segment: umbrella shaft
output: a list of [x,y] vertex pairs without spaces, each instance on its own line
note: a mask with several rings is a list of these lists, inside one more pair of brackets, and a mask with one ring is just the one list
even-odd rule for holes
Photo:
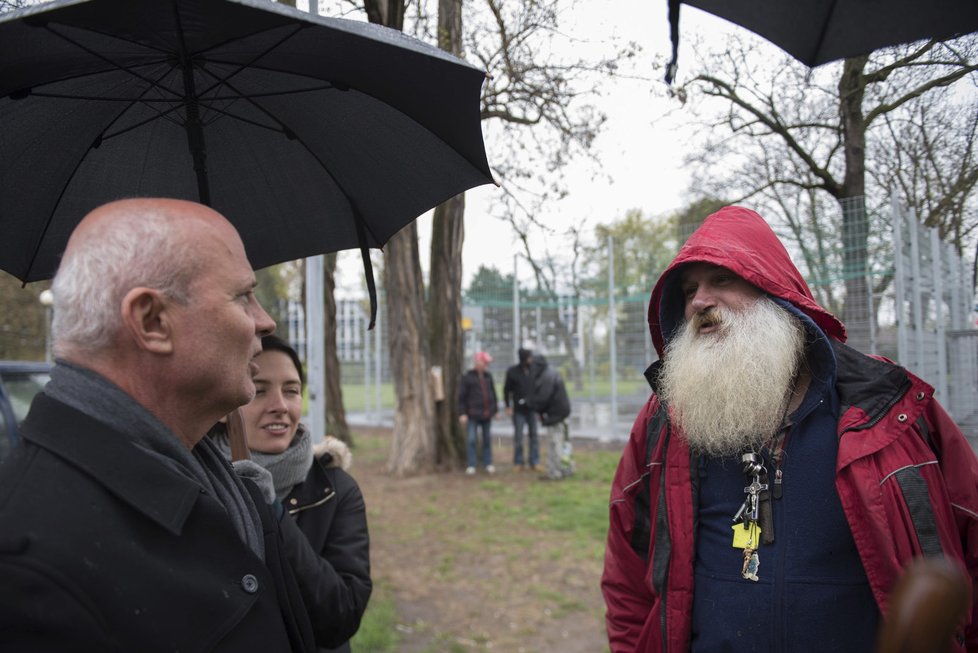
[[193,65],[189,57],[185,57],[182,64],[186,112],[185,129],[187,133],[189,150],[192,156],[194,169],[197,179],[199,201],[203,204],[210,206],[210,196],[206,162],[206,151],[203,126],[199,113],[199,105],[197,100],[193,75]]

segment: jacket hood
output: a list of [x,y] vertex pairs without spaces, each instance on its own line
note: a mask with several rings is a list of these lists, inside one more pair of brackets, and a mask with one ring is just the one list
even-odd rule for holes
[[338,467],[344,470],[348,470],[352,463],[352,453],[346,443],[334,436],[326,435],[322,441],[313,445],[313,452],[315,457],[323,460],[327,466],[334,467]]
[[817,304],[810,290],[778,237],[760,215],[750,209],[729,205],[709,216],[682,247],[676,257],[656,283],[650,299],[648,318],[651,337],[659,357],[663,356],[666,342],[678,326],[682,323],[685,301],[678,283],[679,279],[678,271],[684,264],[701,262],[725,267],[768,294],[785,300],[807,315],[830,337],[843,342],[846,338],[845,327],[839,319]]

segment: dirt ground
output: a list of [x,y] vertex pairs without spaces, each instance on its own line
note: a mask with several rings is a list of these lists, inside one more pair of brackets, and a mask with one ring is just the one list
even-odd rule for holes
[[[488,650],[518,653],[600,653],[608,649],[603,620],[604,607],[600,592],[601,552],[593,543],[585,552],[567,534],[539,528],[526,520],[504,520],[504,532],[488,533],[469,527],[482,511],[492,509],[500,494],[518,495],[530,483],[541,483],[536,474],[516,472],[507,462],[513,459],[506,440],[493,443],[497,474],[469,477],[460,472],[396,480],[384,472],[389,430],[357,428],[353,472],[362,489],[368,509],[373,579],[395,596],[402,653],[425,653]],[[512,484],[512,490],[498,484]]]

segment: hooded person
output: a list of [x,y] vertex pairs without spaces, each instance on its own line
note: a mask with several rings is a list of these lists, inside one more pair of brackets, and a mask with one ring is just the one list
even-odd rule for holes
[[[514,430],[514,470],[521,471],[527,469],[526,464],[528,462],[530,470],[535,471],[539,470],[539,454],[538,421],[533,406],[535,399],[533,364],[535,358],[532,350],[521,347],[518,351],[518,364],[508,367],[504,380],[503,393],[507,414],[512,418]],[[528,457],[524,458],[524,431],[527,435]]]
[[543,355],[533,357],[532,374],[534,381],[534,394],[533,409],[540,414],[541,423],[547,431],[549,444],[546,469],[542,479],[557,480],[571,476],[574,470],[574,463],[572,457],[572,445],[566,420],[571,411],[570,402],[563,379],[559,371],[549,364]]
[[[611,651],[867,651],[873,648],[879,623],[887,613],[889,594],[902,569],[919,556],[945,556],[974,582],[978,575],[978,461],[963,435],[933,396],[935,390],[913,374],[885,359],[863,355],[846,345],[844,324],[818,304],[778,238],[757,212],[731,205],[706,218],[656,283],[649,305],[649,330],[660,359],[645,372],[653,392],[637,418],[612,483],[610,520],[602,583]],[[947,650],[978,650],[974,597]]]

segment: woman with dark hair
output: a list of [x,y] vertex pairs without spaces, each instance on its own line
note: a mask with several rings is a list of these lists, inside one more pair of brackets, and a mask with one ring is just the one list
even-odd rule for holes
[[[369,561],[369,541],[363,497],[356,482],[345,470],[350,464],[351,456],[344,442],[329,436],[320,444],[313,446],[311,434],[299,421],[302,411],[302,390],[305,380],[302,364],[295,350],[276,335],[262,338],[263,352],[255,359],[260,370],[255,377],[256,397],[240,411],[251,460],[271,472],[276,498],[284,508],[283,530],[297,525],[319,557],[311,555],[308,549],[289,552],[314,629],[317,645],[332,647],[321,651],[350,652],[348,640],[357,631],[372,589]],[[230,459],[230,446],[225,433],[217,432],[212,436]]]

